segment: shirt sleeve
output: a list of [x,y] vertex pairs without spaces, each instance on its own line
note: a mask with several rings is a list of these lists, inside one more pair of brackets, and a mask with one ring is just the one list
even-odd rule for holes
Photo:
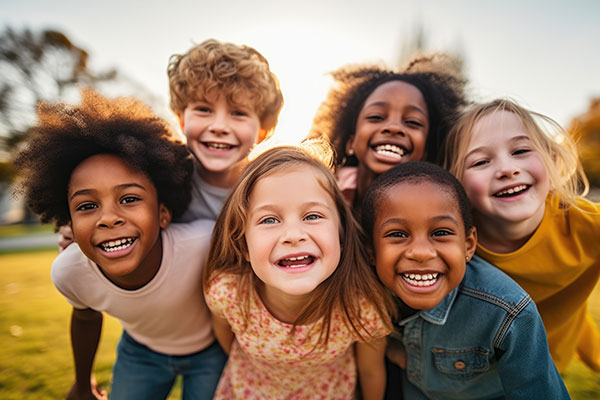
[[366,337],[368,341],[371,340],[386,336],[391,333],[391,330],[387,327],[383,318],[382,318],[373,304],[365,299],[362,299],[360,303],[361,317],[361,322],[367,333]]
[[533,301],[526,297],[530,302],[514,319],[501,342],[499,348],[502,353],[498,366],[498,371],[506,397],[512,399],[531,399],[536,398],[571,399],[562,379],[558,372],[549,352],[545,330],[541,318]]
[[211,312],[216,315],[225,318],[228,309],[234,306],[233,298],[236,296],[237,290],[237,279],[232,275],[219,275],[211,281],[205,291],[205,297],[206,303]]
[[79,309],[85,309],[90,308],[78,299],[78,286],[80,279],[79,271],[86,267],[86,258],[81,251],[76,243],[73,243],[56,257],[52,264],[50,275],[54,286],[73,307]]

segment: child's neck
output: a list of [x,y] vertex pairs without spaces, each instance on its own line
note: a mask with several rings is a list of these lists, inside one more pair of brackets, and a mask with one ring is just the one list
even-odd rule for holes
[[304,295],[290,295],[273,288],[267,286],[261,283],[257,288],[258,294],[266,308],[275,318],[284,323],[293,324],[300,315],[310,298],[310,294]]
[[355,199],[355,205],[358,199],[362,199],[368,188],[376,177],[374,173],[360,164],[357,168],[357,183]]
[[539,226],[543,218],[544,212],[542,211],[538,217],[519,222],[511,222],[503,220],[499,221],[496,220],[484,219],[475,212],[473,216],[476,227],[477,227],[478,241],[483,247],[490,251],[502,254],[514,252],[523,246],[533,235]]
[[198,174],[204,182],[212,186],[227,189],[233,187],[237,182],[241,174],[243,167],[248,163],[244,162],[240,162],[228,169],[223,171],[207,171],[201,165],[197,170]]

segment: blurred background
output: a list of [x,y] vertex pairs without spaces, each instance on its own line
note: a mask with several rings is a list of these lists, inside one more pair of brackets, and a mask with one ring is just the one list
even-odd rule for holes
[[[62,396],[73,376],[68,343],[69,308],[52,287],[48,277],[49,265],[56,253],[52,228],[40,226],[12,194],[10,156],[19,147],[34,122],[37,101],[78,101],[78,87],[92,86],[107,96],[133,95],[142,99],[176,127],[174,116],[168,108],[168,84],[166,70],[169,57],[209,38],[250,45],[264,55],[279,78],[285,102],[274,137],[283,142],[295,142],[307,134],[319,103],[323,100],[331,82],[327,73],[349,63],[383,63],[391,67],[403,65],[416,51],[451,53],[460,59],[468,80],[471,99],[482,102],[500,96],[512,97],[522,105],[549,116],[577,134],[584,166],[593,184],[600,187],[600,2],[595,0],[536,0],[524,1],[428,0],[308,0],[293,3],[279,0],[229,1],[147,0],[143,2],[128,0],[105,0],[101,2],[66,0],[0,0],[0,217],[0,336],[4,354],[0,356],[0,399],[55,398]],[[107,383],[119,327],[109,320],[98,361],[99,379]],[[581,389],[574,398],[599,398],[600,377],[578,369],[570,374],[569,388]],[[39,357],[20,364],[14,362],[24,355]],[[596,316],[600,316],[597,299],[591,305],[597,308]]]

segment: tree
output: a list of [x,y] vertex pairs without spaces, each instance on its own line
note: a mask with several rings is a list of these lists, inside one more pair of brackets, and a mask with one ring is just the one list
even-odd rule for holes
[[63,33],[52,30],[45,30],[39,33],[35,33],[28,29],[18,32],[8,27],[0,37],[0,149],[6,157],[26,136],[36,117],[36,107],[41,100],[49,101],[72,100],[77,99],[80,87],[95,87],[99,82],[115,79],[117,74],[115,69],[99,73],[92,72],[88,67],[88,53],[76,45]]
[[579,155],[588,178],[593,186],[600,187],[600,98],[595,98],[590,101],[590,105],[588,111],[574,118],[569,126],[569,130],[578,141]]

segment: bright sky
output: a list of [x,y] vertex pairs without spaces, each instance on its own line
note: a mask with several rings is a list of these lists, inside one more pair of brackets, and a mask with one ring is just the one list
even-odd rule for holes
[[276,135],[294,140],[307,134],[316,109],[325,96],[330,81],[326,73],[348,63],[381,62],[393,65],[400,56],[402,47],[415,33],[419,25],[423,26],[431,50],[460,51],[466,58],[467,72],[475,99],[486,100],[499,96],[511,96],[526,106],[567,124],[571,118],[587,110],[590,98],[600,96],[600,1],[518,0],[491,1],[465,0],[446,1],[442,0],[308,0],[293,3],[280,0],[229,1],[149,0],[142,1],[124,0],[86,1],[76,0],[0,0],[0,29],[8,25],[16,29],[27,27],[36,29],[51,28],[61,30],[76,44],[89,52],[91,69],[113,67],[137,80],[162,99],[166,108],[168,97],[167,64],[170,54],[185,52],[191,45],[210,38],[253,46],[269,60],[272,69],[280,80],[285,102]]

